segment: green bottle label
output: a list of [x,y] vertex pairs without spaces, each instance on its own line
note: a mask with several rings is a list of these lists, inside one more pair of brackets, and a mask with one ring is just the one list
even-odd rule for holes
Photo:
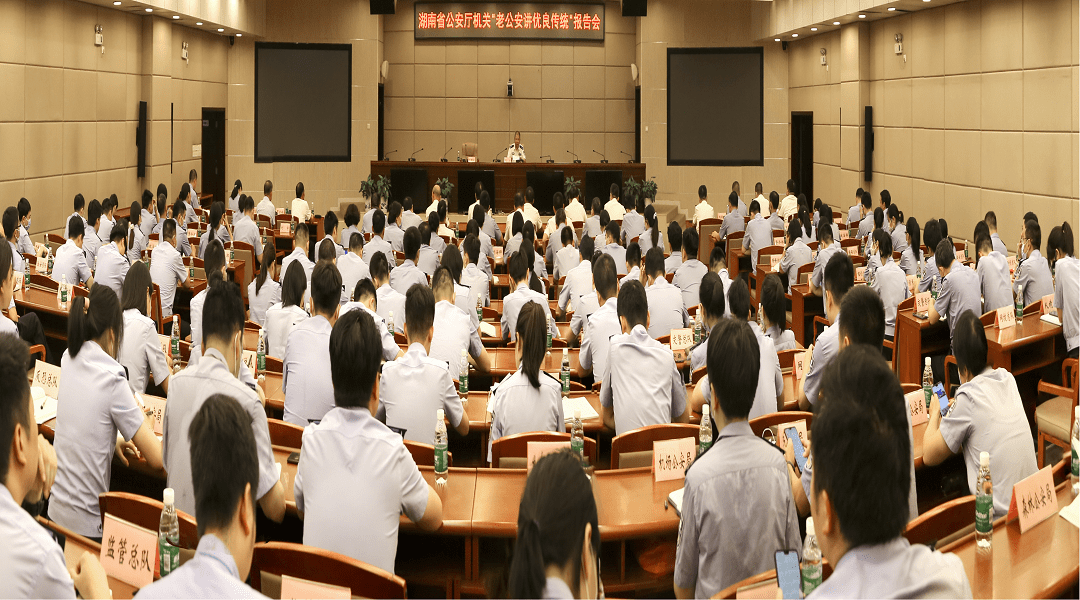
[[259,353],[257,356],[257,369],[260,371],[265,371],[266,367],[266,358],[264,353]]
[[932,387],[923,385],[923,389],[927,408],[929,410],[932,398]]
[[68,301],[68,291],[66,287],[61,288],[61,302],[63,303],[67,303]]
[[584,458],[584,439],[577,437],[573,437],[571,440],[570,446],[572,453],[577,453],[580,457]]
[[976,506],[975,519],[976,531],[980,533],[989,533],[992,531],[993,511],[993,496],[990,494],[981,495],[976,496]]
[[561,374],[562,391],[565,394],[569,393],[570,389],[570,374],[568,370],[563,370]]
[[807,596],[817,588],[822,583],[822,568],[819,562],[818,564],[806,564],[801,567],[801,573],[803,597]]
[[446,455],[447,451],[445,444],[440,444],[435,446],[434,455],[434,471],[437,473],[442,473],[447,471],[447,459]]
[[703,442],[699,441],[698,457],[711,447],[712,443],[711,441],[705,441]]
[[1080,460],[1078,460],[1078,451],[1074,441],[1073,444],[1071,454],[1071,474],[1075,477],[1080,476]]
[[169,574],[179,566],[179,548],[171,544],[167,541],[159,540],[159,566],[160,576],[163,577]]
[[463,395],[467,395],[469,390],[469,377],[467,373],[460,376],[459,383],[459,393]]

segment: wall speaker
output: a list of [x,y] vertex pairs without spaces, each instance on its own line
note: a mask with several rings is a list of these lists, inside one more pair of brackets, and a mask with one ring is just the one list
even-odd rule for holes
[[622,0],[622,16],[627,17],[643,17],[647,16],[647,0]]
[[873,111],[872,106],[864,106],[864,181],[872,181],[874,140],[873,125]]
[[370,12],[372,15],[379,14],[395,14],[396,6],[396,0],[370,0]]
[[146,101],[139,101],[139,111],[138,126],[136,132],[137,160],[137,177],[141,178],[145,177],[146,169],[146,159],[147,141],[146,137],[147,129],[147,113],[148,105]]

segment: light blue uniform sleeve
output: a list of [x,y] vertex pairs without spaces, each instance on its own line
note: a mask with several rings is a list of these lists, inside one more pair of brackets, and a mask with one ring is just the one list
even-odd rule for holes
[[699,528],[697,504],[694,488],[686,487],[684,492],[681,516],[677,541],[676,560],[674,574],[674,585],[681,588],[695,589],[698,577],[699,554],[698,541],[698,532]]

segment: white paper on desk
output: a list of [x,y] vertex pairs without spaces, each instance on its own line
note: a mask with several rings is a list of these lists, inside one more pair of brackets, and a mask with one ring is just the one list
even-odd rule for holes
[[1060,510],[1059,514],[1075,527],[1080,528],[1080,496],[1077,496],[1071,503]]
[[38,426],[56,417],[58,403],[56,399],[46,396],[43,389],[39,387],[32,387],[31,389],[35,411],[35,420]]
[[497,331],[494,325],[487,322],[481,321],[479,325],[479,332],[482,336],[489,337],[493,337],[496,335]]
[[572,422],[575,410],[580,410],[582,420],[597,419],[599,415],[585,397],[578,397],[574,398],[564,397],[563,402],[564,415],[566,423]]
[[1061,326],[1061,322],[1056,315],[1048,314],[1043,314],[1039,319],[1043,321],[1056,326]]
[[684,489],[686,488],[680,488],[670,493],[667,498],[667,502],[675,511],[677,515],[681,518],[681,513],[683,501]]

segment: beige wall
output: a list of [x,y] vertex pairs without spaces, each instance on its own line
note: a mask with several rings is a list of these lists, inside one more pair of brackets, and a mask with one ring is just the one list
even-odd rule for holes
[[264,180],[271,179],[275,186],[275,201],[282,207],[293,198],[296,183],[301,180],[305,184],[306,196],[315,211],[337,210],[339,198],[359,198],[360,183],[369,175],[371,160],[377,158],[377,97],[379,68],[382,58],[382,17],[371,15],[367,1],[345,0],[266,0],[266,42],[351,43],[353,47],[352,64],[352,161],[348,162],[254,163],[254,41],[245,37],[228,50],[228,100],[226,134],[226,175],[229,183],[239,177],[249,194],[260,200]]
[[[116,193],[122,204],[138,199],[143,188],[153,188],[161,181],[176,191],[191,167],[191,144],[200,142],[200,106],[226,106],[226,39],[179,26],[151,16],[136,16],[71,0],[0,0],[0,149],[0,201],[6,206],[25,196],[33,202],[34,233],[61,227],[75,193],[83,193],[88,200]],[[137,179],[135,136],[139,100],[149,100],[148,178]],[[94,25],[104,27],[105,53],[93,45]],[[181,38],[190,44],[190,65],[179,60]],[[169,103],[175,104],[175,137],[169,137]],[[176,162],[170,165],[170,142],[174,146]]]
[[[793,42],[789,47],[790,110],[814,110],[815,127],[815,186],[818,196],[833,205],[849,207],[856,186],[869,187],[874,195],[887,188],[905,213],[918,219],[946,217],[954,234],[969,239],[975,223],[988,209],[996,211],[1003,240],[1013,249],[1018,239],[1021,215],[1034,210],[1044,227],[1044,243],[1050,227],[1068,219],[1075,225],[1078,212],[1078,160],[1078,7],[1074,0],[973,0],[866,24],[845,26],[844,30]],[[873,182],[867,186],[857,172],[862,166],[858,125],[862,120],[861,104],[855,101],[862,86],[874,110],[876,140]],[[819,66],[820,47],[826,47],[832,63],[830,73]],[[842,107],[844,112],[843,145],[838,147],[839,128],[833,115]],[[894,33],[902,33],[906,58],[894,54]],[[851,65],[862,54],[868,62],[863,66]],[[847,77],[849,69],[860,75],[854,79]],[[865,35],[847,33],[865,28]]]
[[[454,160],[463,142],[477,142],[480,161],[489,161],[512,141],[513,131],[520,130],[529,161],[538,161],[542,155],[550,155],[557,163],[574,160],[567,150],[577,153],[584,162],[597,162],[601,159],[592,150],[606,154],[613,163],[626,161],[620,150],[634,155],[634,86],[629,65],[635,61],[636,19],[622,17],[619,1],[607,1],[605,40],[601,42],[532,41],[414,41],[412,0],[401,0],[395,15],[384,20],[386,59],[391,64],[386,87],[384,151],[398,150],[392,159],[403,160],[416,150],[417,160],[438,160],[449,147],[448,159]],[[514,98],[506,98],[507,79],[514,81]]]
[[650,177],[655,176],[659,191],[657,202],[671,202],[689,212],[696,203],[698,186],[704,184],[708,187],[710,200],[717,208],[725,204],[733,180],[740,181],[744,196],[753,191],[754,182],[761,181],[766,190],[781,188],[790,175],[789,163],[788,56],[771,43],[764,44],[764,145],[765,165],[760,167],[678,167],[666,165],[667,79],[667,47],[750,46],[763,45],[751,39],[751,2],[728,0],[649,0],[648,17],[640,19],[637,51],[642,93],[642,157]]

